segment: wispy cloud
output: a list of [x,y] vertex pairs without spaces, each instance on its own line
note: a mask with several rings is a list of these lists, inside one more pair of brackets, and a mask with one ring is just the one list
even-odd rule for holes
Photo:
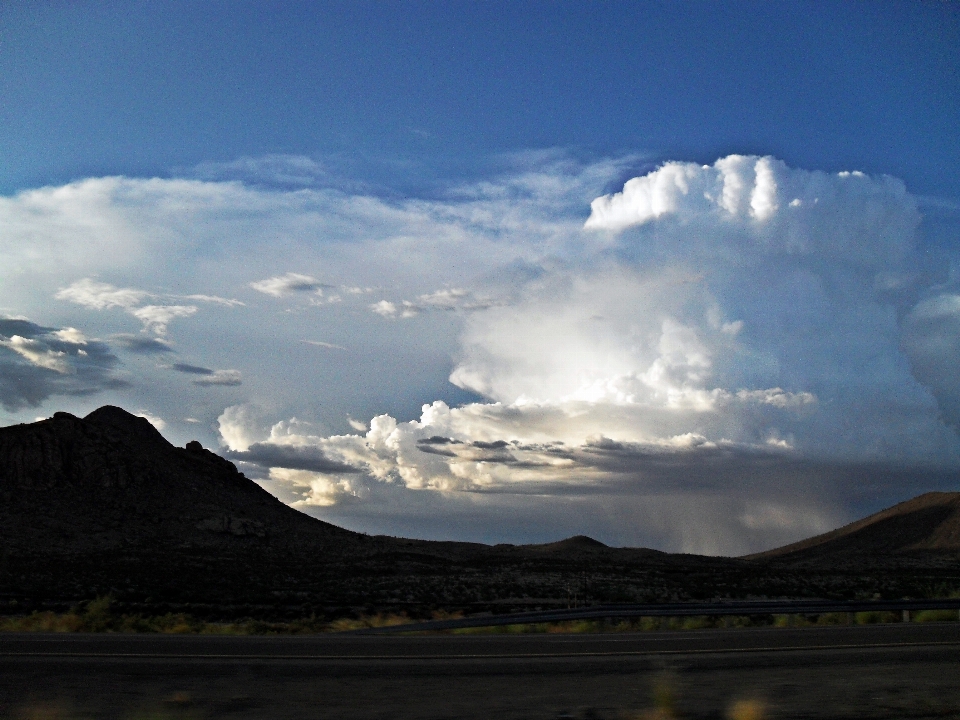
[[323,288],[331,287],[311,276],[297,273],[289,272],[285,274],[250,283],[250,287],[259,292],[279,298],[292,293],[322,293]]
[[109,284],[95,281],[88,278],[83,278],[60,290],[56,295],[56,299],[69,301],[90,308],[98,310],[113,308],[131,309],[138,305],[146,298],[151,296],[147,292],[131,288],[118,288]]
[[199,386],[239,386],[242,382],[242,376],[240,372],[236,370],[216,370],[200,366],[183,363],[175,363],[170,367],[176,371],[182,373],[198,376],[192,383]]
[[504,301],[476,295],[471,291],[463,288],[445,288],[434,292],[419,295],[414,301],[406,300],[395,302],[384,300],[369,305],[369,309],[376,314],[389,318],[412,318],[424,312],[435,311],[459,311],[464,312],[484,310],[493,307],[508,304]]
[[308,340],[301,340],[302,343],[318,347],[344,351],[348,349],[340,345],[322,341]]
[[[244,306],[241,301],[207,295],[198,294],[183,296],[158,294],[132,288],[118,288],[112,285],[87,278],[83,278],[60,290],[55,295],[56,299],[67,301],[92,309],[101,310],[116,308],[123,309],[143,323],[143,332],[151,332],[159,336],[166,335],[171,320],[193,316],[199,309],[194,305],[156,304],[141,305],[145,299],[167,298],[171,299],[182,298],[211,303],[229,307]],[[148,346],[140,345],[141,350]]]
[[165,338],[149,337],[141,335],[121,333],[112,336],[111,340],[119,345],[129,352],[143,355],[174,352],[173,348]]

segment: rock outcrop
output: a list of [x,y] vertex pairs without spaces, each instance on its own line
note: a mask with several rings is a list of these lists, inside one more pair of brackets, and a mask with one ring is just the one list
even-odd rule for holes
[[81,419],[67,413],[56,413],[52,418],[29,424],[0,428],[0,543],[7,548],[41,548],[80,551],[136,546],[218,546],[226,543],[268,541],[280,545],[322,544],[334,538],[347,541],[356,535],[289,508],[239,472],[233,464],[193,441],[184,448],[173,447],[148,421],[116,407],[105,406]]

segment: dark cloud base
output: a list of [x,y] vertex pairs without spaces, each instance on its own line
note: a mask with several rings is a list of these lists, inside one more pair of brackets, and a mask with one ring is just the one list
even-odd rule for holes
[[165,341],[161,339],[142,335],[126,334],[113,335],[111,338],[127,351],[136,354],[145,354],[143,355],[170,353],[174,352],[171,346]]
[[271,467],[335,474],[346,473],[352,474],[361,472],[360,468],[328,458],[319,448],[285,446],[266,443],[256,443],[245,452],[225,450],[221,454],[230,459],[261,467],[265,472]]
[[98,341],[76,343],[63,340],[53,335],[56,329],[41,326],[26,320],[4,318],[0,320],[0,334],[7,338],[18,336],[36,342],[39,350],[63,354],[58,357],[65,367],[65,373],[33,364],[8,347],[0,347],[0,404],[11,413],[27,407],[37,407],[47,399],[54,395],[77,396],[93,395],[102,391],[128,387],[128,383],[113,376],[112,372],[119,361],[106,344]]

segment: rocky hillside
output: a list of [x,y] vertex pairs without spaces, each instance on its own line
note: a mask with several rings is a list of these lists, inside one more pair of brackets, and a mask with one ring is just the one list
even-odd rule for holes
[[234,465],[192,441],[184,449],[173,446],[146,420],[113,406],[104,406],[82,419],[66,413],[56,413],[51,419],[0,429],[0,541],[7,550],[43,548],[74,552],[135,548],[227,547],[266,541],[278,545],[353,541],[356,535],[289,508],[237,471]]

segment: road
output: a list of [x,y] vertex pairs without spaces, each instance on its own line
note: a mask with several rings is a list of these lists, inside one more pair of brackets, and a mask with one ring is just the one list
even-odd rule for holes
[[678,717],[719,719],[738,701],[762,705],[768,718],[960,718],[960,623],[914,624],[786,629],[765,628],[592,635],[355,636],[258,637],[0,634],[0,716],[17,718],[258,718],[533,719],[638,717],[672,696]]

